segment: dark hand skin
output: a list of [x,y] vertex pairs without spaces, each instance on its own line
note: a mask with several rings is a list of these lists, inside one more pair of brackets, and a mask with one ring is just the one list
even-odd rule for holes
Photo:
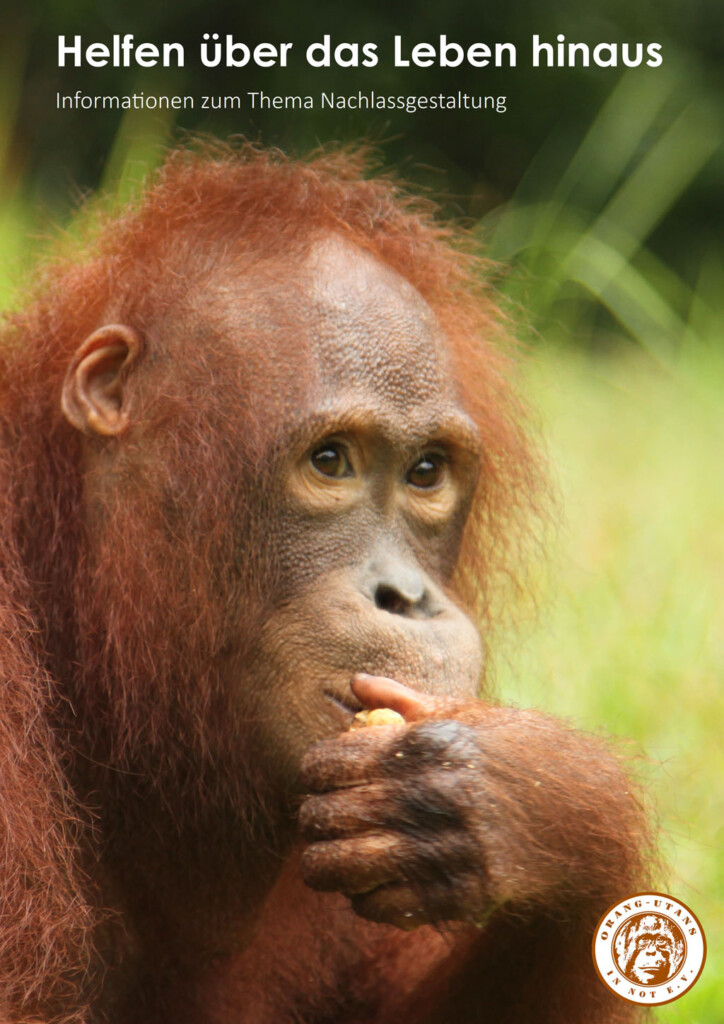
[[[366,708],[388,707],[404,716],[405,725],[371,727],[343,734],[313,747],[302,764],[303,783],[310,793],[300,808],[300,826],[308,845],[301,860],[304,882],[318,890],[343,892],[361,917],[409,930],[428,923],[459,922],[483,926],[496,907],[509,902],[530,910],[557,901],[584,908],[605,905],[608,885],[625,885],[627,814],[636,815],[620,800],[627,784],[614,759],[597,743],[540,714],[420,693],[389,678],[359,675],[351,682],[354,694]],[[590,838],[601,831],[600,849],[611,847],[598,872],[590,863]],[[607,822],[619,811],[622,830],[620,852]],[[606,865],[619,863],[622,877],[611,881]],[[597,769],[587,781],[579,769],[594,760]]]
[[366,708],[390,708],[403,716],[406,724],[361,728],[315,746],[302,764],[303,782],[312,793],[301,806],[300,821],[303,837],[310,843],[301,860],[305,883],[322,891],[337,890],[351,898],[353,908],[360,916],[408,930],[434,921],[482,921],[492,904],[475,830],[483,823],[475,805],[483,757],[475,728],[455,717],[471,706],[453,699],[427,696],[388,678],[359,675],[352,682],[352,691]]

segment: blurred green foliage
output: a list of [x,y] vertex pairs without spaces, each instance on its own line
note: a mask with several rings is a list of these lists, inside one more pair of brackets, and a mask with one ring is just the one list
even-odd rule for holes
[[[83,191],[99,186],[127,198],[159,159],[165,145],[186,130],[244,134],[300,151],[324,141],[370,138],[381,143],[385,158],[416,184],[444,195],[445,212],[464,215],[501,266],[500,291],[532,349],[524,383],[542,414],[567,518],[548,569],[539,566],[544,609],[498,673],[507,696],[572,717],[578,725],[633,738],[650,759],[641,767],[657,795],[671,873],[666,883],[698,913],[709,936],[709,960],[703,976],[686,998],[659,1011],[657,1019],[685,1024],[713,1024],[724,1019],[722,907],[724,900],[721,710],[724,590],[724,414],[721,398],[724,385],[724,107],[721,90],[724,7],[716,0],[599,1],[594,11],[569,2],[524,0],[483,10],[471,0],[415,1],[398,11],[378,0],[344,11],[329,0],[318,0],[313,11],[288,1],[251,9],[218,0],[210,11],[189,0],[176,0],[172,13],[151,4],[55,0],[6,15],[0,49],[0,301],[8,303],[38,247],[37,236],[64,222]],[[666,60],[660,70],[530,69],[525,58],[514,71],[407,69],[309,71],[302,62],[283,69],[210,72],[193,59],[180,71],[57,69],[56,36],[80,33],[89,43],[128,31],[149,42],[181,41],[194,50],[204,31],[232,32],[239,40],[308,43],[329,32],[337,39],[389,43],[396,32],[411,40],[514,41],[524,55],[531,33],[584,41],[662,41]],[[56,111],[55,92],[172,92],[232,94],[258,89],[299,94],[324,89],[419,93],[452,89],[509,96],[505,115],[247,111],[183,114],[177,121],[141,110],[122,114]]]
[[643,77],[631,71],[622,76],[587,130],[571,160],[562,167],[557,149],[544,149],[532,163],[510,203],[502,205],[478,222],[478,230],[491,255],[511,268],[503,289],[510,300],[533,312],[533,325],[551,340],[600,349],[609,341],[618,344],[622,334],[643,347],[656,361],[672,364],[686,348],[718,343],[724,323],[724,269],[721,236],[709,238],[692,264],[688,250],[673,264],[656,253],[656,229],[681,206],[706,164],[722,152],[724,121],[720,109],[705,92],[693,93],[684,109],[672,108],[670,98],[680,93],[687,68],[678,65],[657,76]]
[[[330,0],[316,0],[313,6],[278,0],[268,4],[240,5],[234,0],[203,5],[194,0],[176,0],[172,9],[131,0],[33,0],[5,14],[0,41],[0,184],[3,196],[32,211],[34,227],[43,233],[52,219],[65,215],[81,191],[116,186],[121,174],[132,178],[168,139],[192,130],[225,136],[236,132],[301,152],[327,140],[348,141],[364,137],[381,144],[386,159],[409,179],[443,197],[447,212],[476,220],[500,216],[501,207],[515,197],[515,218],[499,224],[495,245],[501,256],[519,255],[523,236],[528,274],[547,278],[551,289],[564,282],[548,275],[547,256],[561,264],[561,246],[569,248],[565,281],[604,294],[616,317],[649,341],[662,324],[666,338],[680,327],[646,290],[670,292],[664,269],[685,286],[673,304],[680,319],[689,288],[700,297],[711,278],[712,254],[724,232],[724,154],[721,149],[724,7],[716,0],[638,0],[599,0],[593,9],[567,0],[523,0],[481,8],[477,0],[412,0],[402,8],[377,0],[342,6]],[[131,92],[234,95],[262,89],[268,93],[366,92],[416,94],[458,91],[507,96],[507,113],[286,110],[180,111],[174,121],[153,111],[56,110],[55,93],[126,94]],[[169,69],[57,67],[57,36],[82,35],[83,43],[102,42],[131,31],[137,41],[184,43],[186,67]],[[661,68],[531,68],[530,41],[534,32],[552,42],[561,31],[569,42],[660,42],[664,59]],[[458,43],[510,41],[518,48],[517,68],[394,68],[391,42],[397,33],[407,42],[436,41],[441,33]],[[199,59],[199,44],[205,32],[231,33],[236,40],[295,43],[288,68],[204,68]],[[381,58],[376,68],[310,69],[303,58],[305,46],[327,34],[338,41],[375,41]],[[561,298],[576,305],[579,289],[565,286]],[[616,271],[622,261],[631,265],[624,281]],[[652,260],[644,267],[643,242]]]
[[520,609],[528,627],[509,641],[514,645],[499,665],[499,685],[507,700],[570,717],[579,728],[606,731],[625,742],[629,754],[643,756],[638,769],[658,808],[667,871],[660,886],[685,901],[701,919],[708,941],[708,960],[702,977],[684,998],[657,1011],[656,1020],[680,1024],[718,1024],[724,1017],[724,864],[723,715],[721,695],[724,658],[724,475],[721,470],[724,445],[724,360],[716,349],[689,350],[672,373],[633,348],[595,356],[543,346],[527,365],[526,386],[543,418],[553,474],[559,486],[564,517],[553,554],[540,569],[539,612],[535,617]]

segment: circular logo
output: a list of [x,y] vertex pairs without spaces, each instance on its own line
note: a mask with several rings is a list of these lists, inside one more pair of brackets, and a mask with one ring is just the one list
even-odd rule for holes
[[647,892],[634,895],[613,905],[598,922],[593,941],[593,960],[602,982],[622,999],[639,1004],[660,1005],[677,1000],[690,989],[701,974],[706,956],[706,941],[700,922],[686,905],[668,895],[655,892]]

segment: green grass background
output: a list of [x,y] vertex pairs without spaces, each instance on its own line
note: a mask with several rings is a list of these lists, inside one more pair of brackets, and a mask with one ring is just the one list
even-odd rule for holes
[[579,727],[631,739],[630,751],[653,794],[662,831],[666,871],[661,886],[691,906],[701,921],[709,943],[704,975],[684,998],[657,1011],[657,1019],[685,1024],[713,1024],[724,1020],[722,940],[724,805],[724,717],[721,710],[724,589],[724,412],[724,364],[712,352],[697,351],[673,372],[661,369],[633,350],[594,359],[544,348],[537,353],[526,373],[528,389],[540,409],[564,516],[542,580],[538,612],[499,668],[500,687],[506,698],[522,705],[535,705],[569,718]]
[[724,854],[724,720],[721,697],[724,668],[724,247],[716,240],[686,281],[652,250],[648,242],[666,213],[683,205],[702,168],[721,157],[724,120],[710,93],[694,95],[684,113],[667,113],[668,98],[678,86],[676,73],[654,80],[624,74],[565,167],[543,150],[522,181],[513,202],[492,212],[477,228],[492,254],[511,267],[501,286],[514,318],[527,317],[530,356],[525,365],[523,387],[539,412],[562,516],[549,559],[538,567],[539,593],[537,614],[522,613],[523,628],[498,669],[504,697],[569,717],[578,727],[625,738],[655,801],[666,868],[661,886],[688,904],[701,920],[708,940],[707,964],[696,986],[681,999],[656,1011],[657,1020],[682,1024],[718,1024],[724,1020]]

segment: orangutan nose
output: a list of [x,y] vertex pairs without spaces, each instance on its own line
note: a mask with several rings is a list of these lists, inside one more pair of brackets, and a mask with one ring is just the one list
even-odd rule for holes
[[363,590],[381,611],[409,618],[429,618],[439,613],[439,603],[434,594],[433,586],[424,572],[415,564],[407,561],[392,553],[377,554],[370,562],[365,575]]

